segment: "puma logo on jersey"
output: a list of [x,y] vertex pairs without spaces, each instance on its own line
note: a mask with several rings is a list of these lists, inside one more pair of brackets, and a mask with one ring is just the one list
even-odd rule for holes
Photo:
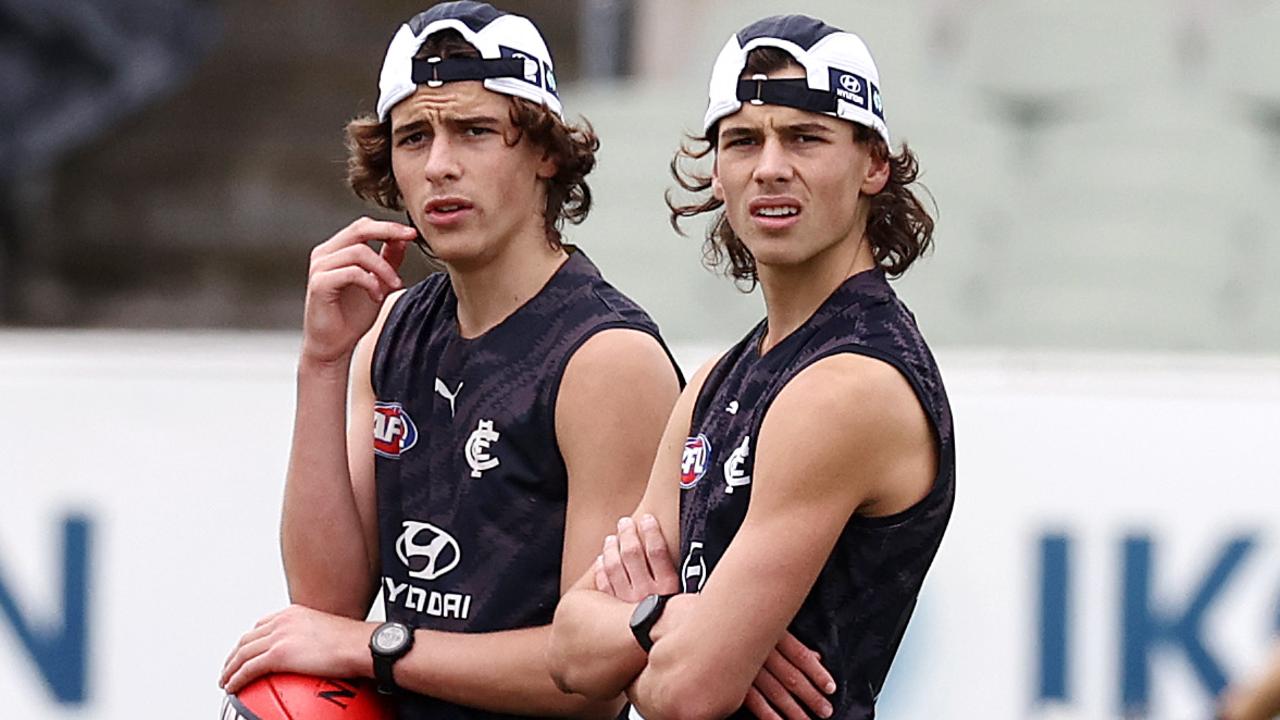
[[751,478],[743,469],[750,451],[749,446],[750,436],[746,436],[741,443],[731,454],[723,466],[726,484],[725,493],[730,494],[734,493],[734,488],[750,484]]
[[456,415],[456,408],[455,403],[457,395],[460,391],[464,383],[460,382],[457,388],[451,392],[446,384],[438,377],[435,380],[435,391],[449,402],[452,417]]
[[726,412],[732,415],[736,415],[739,410],[739,402],[736,400],[732,400],[725,409]]
[[684,447],[681,466],[681,474],[679,484],[682,489],[690,489],[704,476],[710,461],[712,447],[709,440],[702,434],[697,435],[699,436],[687,438]]
[[465,458],[472,470],[470,474],[472,478],[480,478],[483,472],[498,467],[500,463],[499,459],[489,454],[491,445],[499,440],[501,435],[493,429],[493,420],[480,420],[477,429],[473,431],[467,441],[465,448]]
[[416,444],[418,432],[412,419],[399,403],[391,402],[376,402],[374,409],[374,451],[377,455],[392,459],[397,459]]

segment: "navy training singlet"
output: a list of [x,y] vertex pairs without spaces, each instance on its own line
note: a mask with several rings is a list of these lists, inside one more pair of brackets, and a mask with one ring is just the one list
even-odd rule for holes
[[[456,298],[447,273],[434,274],[404,293],[389,313],[373,356],[372,381],[376,399],[374,432],[382,591],[389,619],[415,627],[454,632],[484,632],[550,624],[559,596],[568,478],[555,433],[556,400],[563,372],[573,353],[595,333],[614,327],[644,331],[662,342],[655,324],[638,306],[606,282],[583,252],[575,250],[537,295],[480,337],[469,339],[459,336]],[[399,699],[397,717],[402,720],[506,717],[407,693]]]
[[814,362],[837,353],[858,353],[889,363],[909,381],[932,426],[938,452],[938,470],[931,492],[911,508],[889,517],[851,517],[789,629],[806,646],[818,652],[839,686],[830,699],[837,719],[874,718],[874,704],[911,614],[924,577],[939,546],[953,506],[955,469],[951,413],[938,368],[911,315],[886,281],[883,271],[877,268],[850,277],[796,330],[762,356],[758,352],[768,326],[763,322],[723,356],[709,374],[696,403],[682,461],[681,488],[681,575],[684,592],[699,591],[741,526],[750,501],[755,442],[766,412],[785,384]]

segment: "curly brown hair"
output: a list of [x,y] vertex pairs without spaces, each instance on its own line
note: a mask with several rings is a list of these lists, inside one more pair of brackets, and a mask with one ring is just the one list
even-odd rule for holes
[[[868,146],[875,160],[889,162],[889,178],[883,190],[869,198],[870,205],[866,233],[876,261],[892,277],[901,276],[911,264],[932,247],[934,220],[910,186],[919,179],[918,159],[904,142],[898,154],[892,154],[882,137],[870,127],[853,123],[854,141]],[[721,268],[749,291],[759,282],[755,258],[730,225],[722,208],[724,203],[713,196],[687,204],[678,204],[669,189],[666,196],[672,226],[680,235],[686,235],[679,221],[705,213],[719,211],[707,231],[704,247],[704,264],[713,270]],[[681,160],[698,161],[717,151],[718,123],[703,135],[690,134],[670,162],[671,174],[682,189],[696,195],[712,188],[712,176],[682,169]],[[743,75],[768,74],[796,64],[791,55],[779,48],[761,47],[749,52]]]
[[[507,143],[514,146],[526,138],[541,149],[555,162],[556,174],[545,181],[546,199],[543,217],[548,243],[554,248],[561,247],[564,222],[580,224],[589,213],[593,197],[585,178],[594,168],[600,143],[591,125],[583,119],[580,125],[570,125],[544,106],[523,98],[511,97],[509,117],[518,134]],[[391,121],[378,121],[376,115],[364,114],[350,121],[346,126],[347,166],[347,183],[358,197],[388,209],[403,211],[402,196],[392,172],[391,153]],[[417,58],[480,57],[480,53],[455,30],[447,30],[431,35],[419,50]]]

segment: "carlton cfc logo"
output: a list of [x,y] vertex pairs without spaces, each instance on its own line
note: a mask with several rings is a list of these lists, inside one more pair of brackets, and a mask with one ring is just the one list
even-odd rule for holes
[[709,465],[712,447],[705,435],[700,434],[696,437],[687,438],[684,446],[681,467],[681,475],[679,484],[682,489],[692,488],[705,474]]
[[397,459],[416,444],[418,432],[411,418],[398,402],[376,402],[374,410],[374,450],[377,455],[388,458]]

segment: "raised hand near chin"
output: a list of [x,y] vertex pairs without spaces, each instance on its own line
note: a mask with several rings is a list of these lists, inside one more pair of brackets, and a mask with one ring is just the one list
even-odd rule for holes
[[[372,327],[387,296],[404,286],[397,272],[404,258],[407,246],[418,234],[411,226],[361,217],[314,248],[311,252],[304,317],[303,359],[320,364],[336,363],[349,357],[361,337]],[[382,242],[381,251],[374,251],[369,242]]]

